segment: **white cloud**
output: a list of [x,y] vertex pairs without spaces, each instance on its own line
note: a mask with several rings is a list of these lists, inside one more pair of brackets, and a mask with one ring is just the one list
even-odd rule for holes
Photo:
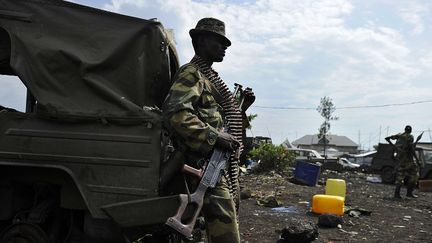
[[420,63],[424,69],[430,69],[432,66],[432,51],[430,51],[424,55],[420,60]]
[[400,11],[400,15],[403,20],[414,27],[413,32],[415,34],[420,34],[424,32],[425,29],[424,16],[430,13],[430,9],[428,5],[422,4],[418,2],[409,2],[406,7],[402,8]]
[[[419,57],[414,54],[403,33],[398,29],[383,25],[373,19],[364,19],[355,27],[350,27],[345,20],[355,14],[357,1],[341,0],[316,0],[294,1],[262,0],[240,4],[234,4],[227,1],[205,2],[197,2],[189,0],[173,1],[157,1],[161,8],[176,18],[176,34],[179,52],[184,53],[182,62],[186,61],[193,55],[188,32],[201,17],[211,16],[222,19],[227,25],[227,34],[234,44],[229,48],[225,63],[215,65],[222,76],[235,81],[248,80],[248,85],[254,87],[258,96],[257,105],[290,106],[317,106],[320,97],[327,95],[333,97],[341,106],[391,103],[395,101],[409,101],[415,98],[427,98],[432,90],[428,87],[415,87],[413,81],[421,74],[425,74],[425,69],[431,66],[432,55]],[[257,120],[255,129],[264,133],[278,134],[282,130],[291,130],[299,126],[307,126],[302,132],[316,132],[317,118],[309,112],[305,112],[315,121],[305,122],[305,116],[295,116],[295,122],[282,118],[269,119],[275,123],[268,129],[268,118],[281,111],[258,110],[261,114]],[[419,34],[425,30],[423,15],[431,12],[416,4],[406,4],[399,2],[392,5],[388,3],[406,22],[414,26],[414,33]],[[395,122],[394,118],[383,119],[392,115],[380,115],[382,122]],[[346,118],[348,122],[359,122],[357,111],[350,114],[358,119]],[[386,113],[385,109],[369,113],[376,115]],[[369,10],[372,14],[376,10],[372,4]],[[357,125],[344,124],[348,127]],[[364,116],[370,120],[374,117]],[[120,12],[122,6],[117,5]],[[366,124],[356,124],[361,127]]]
[[139,8],[149,7],[152,2],[153,1],[141,0],[111,0],[111,3],[107,4],[104,4],[104,9],[114,12],[119,12],[124,5],[131,5],[135,6]]

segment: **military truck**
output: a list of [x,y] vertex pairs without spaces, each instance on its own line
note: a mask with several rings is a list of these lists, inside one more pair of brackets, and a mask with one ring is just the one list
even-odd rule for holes
[[184,240],[163,226],[168,217],[174,216],[179,205],[177,192],[164,189],[161,184],[165,166],[172,157],[173,149],[161,122],[160,107],[169,88],[171,78],[178,68],[179,64],[173,40],[159,21],[130,17],[59,0],[0,0],[0,74],[18,76],[27,89],[27,102],[25,113],[0,106],[0,243],[17,242],[36,243],[59,242],[131,242],[144,235],[140,242],[179,242]]
[[[370,167],[366,168],[368,172],[377,173],[381,174],[381,178],[384,183],[394,183],[395,179],[395,168],[399,165],[395,159],[395,153],[393,145],[379,143],[378,146],[377,151],[372,160]],[[415,150],[418,157],[421,165],[420,170],[420,179],[432,179],[432,149],[425,147],[420,146],[416,146]]]

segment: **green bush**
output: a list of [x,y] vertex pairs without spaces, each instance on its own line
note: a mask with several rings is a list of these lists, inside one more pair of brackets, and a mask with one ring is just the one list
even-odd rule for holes
[[258,148],[254,148],[250,153],[251,157],[256,161],[260,161],[258,169],[262,171],[267,171],[274,170],[279,173],[283,174],[287,174],[289,172],[289,168],[293,167],[295,164],[295,154],[292,152],[287,150],[281,145],[276,145],[268,143],[262,143]]

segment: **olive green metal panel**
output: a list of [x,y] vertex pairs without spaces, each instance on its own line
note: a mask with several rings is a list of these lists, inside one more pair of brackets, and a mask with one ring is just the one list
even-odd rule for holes
[[123,227],[130,227],[142,225],[164,224],[169,217],[174,216],[179,206],[179,199],[177,194],[173,196],[161,197],[157,197],[148,199],[138,200],[108,205],[104,206],[103,209],[116,223]]
[[94,217],[102,218],[107,216],[100,210],[100,206],[115,203],[158,196],[158,191],[161,143],[161,121],[152,116],[141,124],[128,126],[112,124],[106,124],[99,122],[75,123],[62,123],[38,119],[35,115],[12,112],[1,112],[0,117],[0,165],[9,165],[35,167],[59,168],[68,173],[75,182],[83,195],[85,201]]

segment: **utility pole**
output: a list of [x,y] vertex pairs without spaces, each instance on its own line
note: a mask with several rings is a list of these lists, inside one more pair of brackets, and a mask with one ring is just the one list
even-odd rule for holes
[[361,132],[359,128],[358,133],[358,140],[359,150],[362,150],[361,143]]
[[268,133],[268,137],[271,138],[271,134],[269,128],[268,130],[268,126],[266,126],[266,128]]
[[381,131],[382,127],[380,124],[379,132],[378,145],[380,143],[381,137]]
[[369,143],[368,147],[368,151],[370,151],[371,143],[371,133],[369,133],[369,138],[368,145]]
[[326,136],[324,133],[323,137],[324,147],[324,162],[325,164],[327,159],[326,150]]

